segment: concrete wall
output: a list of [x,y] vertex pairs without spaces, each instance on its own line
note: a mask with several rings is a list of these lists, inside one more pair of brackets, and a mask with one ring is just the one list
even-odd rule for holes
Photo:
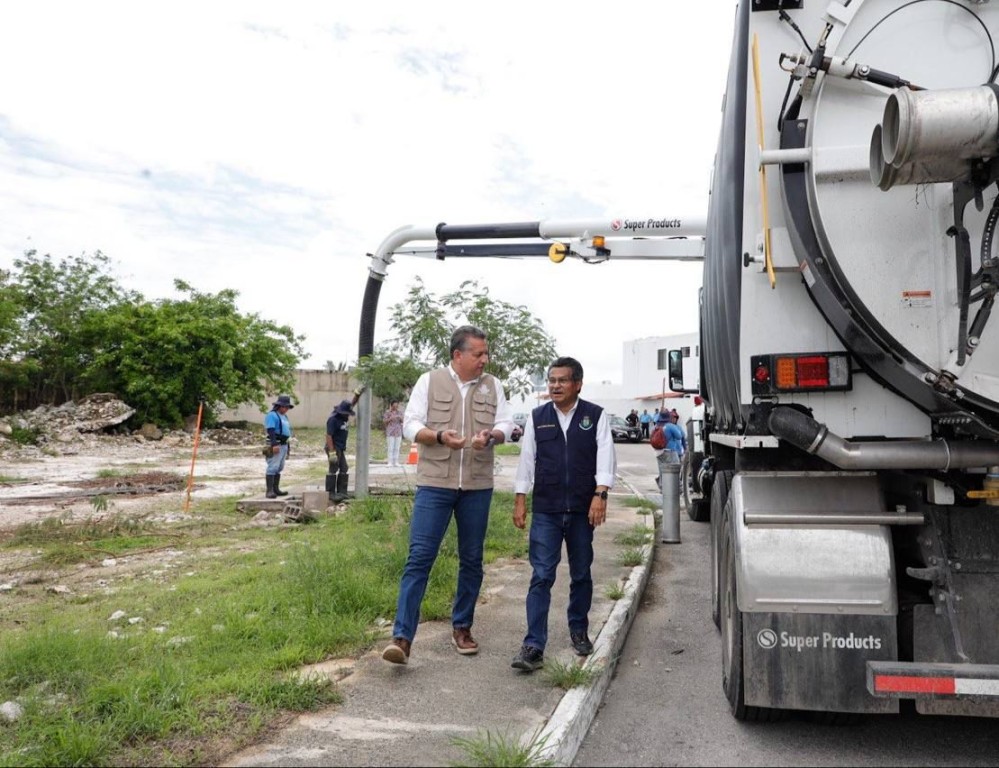
[[[297,382],[293,392],[277,394],[290,394],[296,406],[289,414],[293,428],[298,427],[325,427],[326,421],[334,407],[343,399],[353,399],[353,390],[358,384],[345,372],[333,372],[321,370],[307,370],[301,369],[297,372]],[[264,416],[276,398],[276,394],[268,400],[266,411],[260,411],[256,405],[246,404],[234,409],[223,411],[218,418],[223,421],[247,421],[262,424]],[[376,401],[373,409],[381,416],[380,403]]]

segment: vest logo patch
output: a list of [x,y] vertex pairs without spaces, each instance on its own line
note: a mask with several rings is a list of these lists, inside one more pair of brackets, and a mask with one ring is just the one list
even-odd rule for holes
[[593,422],[591,420],[589,416],[584,416],[582,420],[580,421],[579,426],[580,429],[586,431],[590,430],[593,426]]

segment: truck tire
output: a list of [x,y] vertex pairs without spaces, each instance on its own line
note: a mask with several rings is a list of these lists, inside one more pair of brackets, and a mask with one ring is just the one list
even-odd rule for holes
[[720,606],[721,582],[719,577],[721,560],[719,552],[721,543],[721,527],[724,510],[728,500],[730,486],[734,472],[730,470],[717,471],[712,484],[710,497],[711,553],[711,569],[712,619],[717,628],[721,629]]
[[688,452],[685,456],[680,479],[682,493],[688,516],[693,522],[707,522],[710,518],[710,504],[708,499],[695,497],[694,493],[701,493],[696,480],[696,473],[704,457],[702,453],[696,453]]
[[743,625],[742,614],[738,607],[735,558],[730,521],[731,505],[727,503],[722,516],[721,537],[721,577],[722,581],[721,610],[723,689],[728,700],[733,717],[740,721],[767,722],[783,719],[786,713],[782,710],[755,706],[746,706],[745,701],[743,656]]

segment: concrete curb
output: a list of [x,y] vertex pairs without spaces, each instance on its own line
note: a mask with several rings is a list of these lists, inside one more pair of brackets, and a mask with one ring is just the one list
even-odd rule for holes
[[594,718],[613,676],[614,670],[648,581],[655,548],[655,516],[649,516],[652,520],[653,543],[645,545],[642,550],[642,564],[633,568],[626,584],[624,596],[617,601],[594,643],[594,651],[587,661],[587,666],[602,668],[602,673],[592,685],[584,688],[573,688],[565,693],[534,742],[539,745],[539,759],[550,761],[559,766],[570,766]]

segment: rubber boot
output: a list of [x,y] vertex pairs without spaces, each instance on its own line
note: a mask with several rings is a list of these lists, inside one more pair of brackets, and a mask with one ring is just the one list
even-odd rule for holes
[[337,474],[336,487],[336,491],[333,499],[338,502],[346,500],[348,497],[348,484],[349,474],[345,472],[341,472]]
[[273,489],[276,496],[279,497],[287,496],[288,492],[280,490],[280,482],[281,474],[279,473],[274,475],[274,485]]
[[270,499],[277,498],[276,493],[274,489],[275,481],[275,475],[265,475],[266,485],[266,498]]

